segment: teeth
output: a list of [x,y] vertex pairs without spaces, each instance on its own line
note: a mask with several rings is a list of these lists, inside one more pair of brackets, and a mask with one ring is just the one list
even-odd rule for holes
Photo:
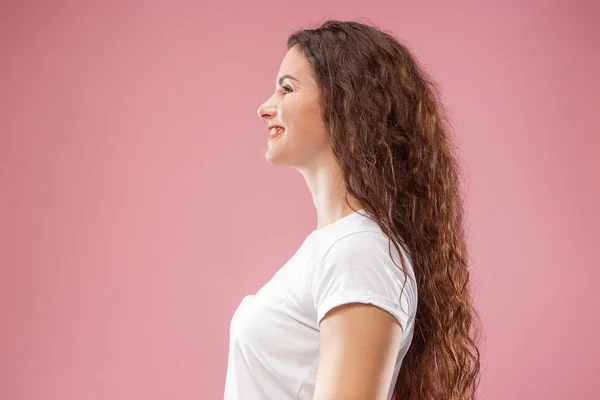
[[270,132],[270,136],[272,136],[278,133],[280,133],[284,130],[283,129],[278,127],[275,127],[271,128]]

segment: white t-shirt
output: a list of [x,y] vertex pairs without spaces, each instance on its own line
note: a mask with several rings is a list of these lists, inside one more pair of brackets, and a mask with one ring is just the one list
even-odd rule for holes
[[[405,249],[401,247],[410,280],[402,271],[398,254],[392,243],[391,250],[399,267],[393,264],[388,252],[388,238],[363,209],[346,216],[310,233],[296,252],[255,295],[245,295],[231,319],[228,363],[224,395],[224,400],[304,400],[313,399],[317,370],[319,343],[319,322],[330,309],[343,304],[359,302],[373,304],[391,313],[403,327],[402,341],[387,399],[391,399],[401,364],[412,340],[417,302],[417,291],[410,259]],[[401,299],[400,292],[405,279],[406,283]]]

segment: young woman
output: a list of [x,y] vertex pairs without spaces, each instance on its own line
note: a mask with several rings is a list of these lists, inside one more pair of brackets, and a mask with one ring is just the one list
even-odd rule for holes
[[317,214],[318,224],[287,263],[256,294],[245,297],[232,317],[225,400],[284,399],[344,400],[385,399],[474,399],[479,379],[478,316],[472,305],[457,162],[452,153],[448,127],[434,84],[419,67],[411,53],[390,34],[357,22],[328,21],[316,30],[301,30],[288,37],[288,51],[280,66],[274,94],[257,110],[269,129],[267,163],[293,167],[302,174],[311,193]]

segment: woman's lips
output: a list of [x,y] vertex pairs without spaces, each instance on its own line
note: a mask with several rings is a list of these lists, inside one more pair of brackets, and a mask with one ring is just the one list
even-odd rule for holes
[[280,127],[277,128],[277,133],[270,135],[268,139],[270,140],[276,138],[280,136],[284,133],[285,129]]

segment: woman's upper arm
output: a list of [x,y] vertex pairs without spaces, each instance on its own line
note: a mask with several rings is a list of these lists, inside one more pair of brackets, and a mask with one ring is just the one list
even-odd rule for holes
[[392,378],[396,360],[401,343],[402,329],[398,321],[392,314],[374,305],[359,303],[349,303],[331,309],[320,322],[320,334],[319,355],[314,400],[362,400],[367,399],[386,400]]

